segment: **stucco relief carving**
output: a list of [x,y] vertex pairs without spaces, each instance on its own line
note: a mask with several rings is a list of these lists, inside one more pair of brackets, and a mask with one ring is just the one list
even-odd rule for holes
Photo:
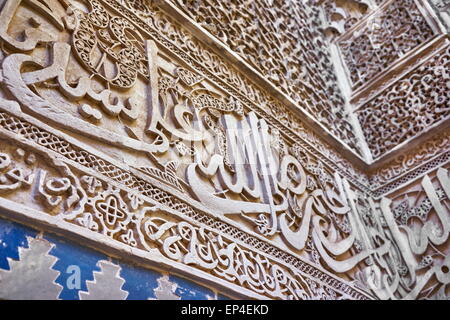
[[[71,28],[74,28],[72,41],[74,50],[76,55],[91,72],[91,73],[108,81],[109,84],[120,88],[129,88],[134,85],[138,75],[149,78],[148,62],[143,45],[144,41],[134,26],[126,19],[119,17],[111,17],[101,5],[100,3],[93,1],[89,3],[91,7],[88,15],[80,10],[75,10]],[[105,62],[108,58],[113,60],[115,65],[116,73],[112,78],[107,78]],[[92,54],[95,49],[102,51],[100,59]]]
[[[149,126],[148,131],[156,130],[155,134],[164,142],[159,147],[143,141],[137,142],[132,138],[146,134],[130,129],[132,125],[127,125],[125,121],[131,123],[136,120],[137,124],[146,118],[142,106],[144,102],[144,96],[138,102],[135,95],[112,88],[107,88],[111,80],[100,74],[87,65],[87,74],[68,84],[61,70],[75,68],[69,64],[75,63],[72,59],[66,43],[55,43],[49,54],[50,59],[56,60],[50,65],[41,70],[24,75],[25,85],[12,79],[13,74],[17,75],[17,68],[13,65],[20,60],[24,64],[35,63],[34,59],[14,54],[5,59],[5,81],[8,85],[9,91],[14,92],[20,97],[24,91],[28,93],[27,97],[33,97],[44,105],[48,103],[39,99],[34,95],[25,86],[32,86],[47,92],[49,80],[56,79],[57,88],[64,97],[72,101],[78,110],[80,115],[95,125],[91,125],[74,118],[68,124],[72,130],[86,134],[91,133],[91,137],[125,146],[131,149],[164,152],[166,147],[166,139],[153,127],[158,125],[155,119]],[[101,72],[105,72],[115,66],[117,61],[107,64],[108,57],[112,57],[111,52],[107,54],[104,48],[106,44],[101,45],[102,41],[95,39],[99,43],[95,47],[103,52],[101,57],[96,57],[97,70],[102,68]],[[111,125],[111,120],[104,118],[98,110],[91,105],[92,100],[99,103],[97,107],[108,116],[118,116],[118,120],[124,120],[128,137],[124,137],[115,125]],[[66,20],[73,30],[74,39],[78,41],[77,22],[73,20],[77,14],[71,14]],[[53,119],[61,123],[63,115],[61,111],[50,104]],[[132,88],[132,94],[146,85],[141,83]],[[113,132],[106,132],[96,127],[104,125]],[[116,49],[123,46],[123,42],[117,41],[114,46]],[[103,29],[98,31],[102,38],[107,37]],[[226,100],[236,100],[235,104],[240,104],[238,100],[228,96]],[[104,16],[105,21],[110,19],[106,13],[100,10]],[[75,46],[75,56],[79,57],[80,52]],[[85,50],[91,50],[91,56],[95,50],[93,46]],[[96,90],[100,85],[106,88],[100,91]],[[327,148],[322,148],[326,153],[331,154]],[[24,105],[29,104],[30,100],[24,101]],[[308,139],[314,138],[308,132]],[[147,54],[154,54],[156,60],[156,53],[147,52]],[[134,43],[140,43],[135,38]],[[135,37],[139,37],[131,30]],[[315,143],[320,143],[316,138]],[[44,88],[38,88],[38,84]],[[157,114],[157,108],[153,109]],[[287,120],[293,120],[289,116]],[[121,36],[116,34],[116,38]],[[143,47],[141,43],[138,47]],[[90,85],[87,83],[91,80]],[[73,88],[74,84],[78,85]],[[121,88],[126,89],[126,86]]]
[[[17,101],[2,100],[1,124],[6,132],[57,153],[134,191],[126,196],[118,188],[89,175],[78,176],[65,164],[52,158],[50,162],[62,175],[53,176],[48,168],[40,168],[30,175],[14,169],[5,173],[5,188],[12,190],[34,186],[33,207],[39,204],[40,209],[132,247],[144,246],[137,231],[129,228],[134,219],[129,206],[136,210],[142,206],[146,197],[189,217],[203,219],[186,200],[175,197],[122,169],[59,137],[54,130],[46,131],[22,119],[22,114],[29,114],[72,133],[81,134],[95,143],[107,142],[125,152],[141,152],[148,159],[139,161],[136,170],[181,193],[190,193],[202,203],[221,216],[225,213],[202,196],[216,197],[243,206],[265,208],[256,216],[246,216],[242,226],[249,223],[248,229],[272,237],[280,227],[287,242],[298,250],[304,250],[312,225],[314,206],[324,216],[323,201],[333,208],[340,200],[333,185],[333,176],[306,150],[304,157],[312,157],[303,163],[311,175],[308,180],[301,164],[288,151],[289,145],[275,128],[269,127],[266,121],[247,109],[240,101],[209,82],[200,74],[171,60],[166,51],[160,52],[157,43],[145,39],[132,24],[108,11],[99,1],[55,2],[42,14],[45,19],[58,13],[63,24],[51,41],[47,35],[53,27],[35,23],[39,32],[32,33],[23,41],[12,40],[9,33],[3,34],[2,84],[3,94]],[[309,283],[287,278],[281,281],[293,289],[289,296],[266,289],[260,292],[279,298],[300,298],[313,297],[312,293],[300,294],[300,288],[306,289]],[[307,201],[303,228],[300,213],[288,212],[288,201],[283,193],[288,192],[290,197],[308,196],[306,188],[315,194]],[[26,1],[18,6],[9,0],[4,8],[23,12],[21,18],[33,21],[43,17],[27,10]],[[253,137],[245,144],[230,132],[242,125]],[[355,236],[351,235],[338,250],[340,255],[351,249]],[[265,170],[270,161],[272,170],[282,170],[277,182]],[[317,239],[309,240],[304,259],[309,259],[308,252],[316,252],[313,242],[322,241]],[[279,151],[279,155],[268,158],[262,151],[271,149]],[[215,191],[200,192],[203,185],[217,186]],[[339,232],[323,246],[328,247],[341,236]],[[299,241],[294,239],[291,228],[306,239]],[[336,206],[337,215],[346,214],[348,210]],[[250,159],[252,148],[260,151],[257,157]],[[332,223],[339,224],[343,218],[335,215]],[[5,21],[8,26],[15,18],[11,15]],[[251,209],[243,213],[252,215],[259,210]],[[161,234],[152,241],[164,241]],[[215,272],[221,278],[228,278],[224,273]],[[280,210],[273,208],[280,199]],[[319,291],[320,284],[309,284]],[[171,259],[170,251],[161,250]],[[10,159],[5,154],[5,168]],[[197,174],[210,175],[209,180]],[[218,164],[220,172],[213,171]],[[241,189],[247,190],[241,197]]]
[[358,144],[353,133],[351,124],[345,110],[345,103],[334,74],[330,54],[326,48],[326,40],[320,31],[321,23],[319,12],[315,6],[293,1],[269,1],[263,0],[255,2],[247,1],[181,1],[171,1],[202,26],[227,45],[260,72],[281,90],[289,95],[302,107],[312,114],[318,121],[322,123],[334,134],[339,137],[351,147],[358,151]]
[[409,150],[407,154],[401,154],[391,161],[375,171],[370,178],[370,184],[375,197],[379,197],[387,193],[405,183],[447,162],[450,157],[450,131],[444,130],[417,147]]
[[[332,163],[342,163],[341,170],[352,172],[356,170],[345,163],[344,159],[332,151],[332,147],[326,144],[313,133],[306,129],[300,120],[294,113],[281,103],[277,101],[251,83],[248,79],[224,62],[222,58],[210,50],[191,35],[162,11],[146,2],[137,5],[133,2],[125,1],[116,2],[108,0],[106,3],[119,11],[159,42],[162,46],[177,54],[185,63],[214,82],[223,89],[230,93],[241,101],[243,105],[253,110],[260,116],[270,121],[271,125],[275,126],[285,135],[296,141],[299,134],[306,138],[319,152],[323,152],[326,157],[331,154],[333,158]],[[339,135],[351,148],[358,149],[358,143],[354,137],[350,123],[339,122],[343,113],[336,113],[336,118],[327,122],[336,122],[342,125]],[[310,99],[301,99],[298,103],[307,110],[309,106],[305,105]],[[360,175],[351,173],[354,178],[359,179]],[[123,7],[127,8],[131,11],[122,11]],[[320,105],[315,103],[310,106]]]
[[[365,4],[354,1],[337,1],[332,0],[320,2],[328,22],[327,34],[332,36],[334,43],[341,53],[340,61],[347,70],[347,76],[352,87],[351,100],[354,104],[361,127],[372,156],[375,161],[387,156],[389,152],[406,140],[419,138],[431,124],[438,125],[431,119],[436,111],[435,119],[444,119],[446,114],[441,114],[442,108],[427,108],[427,112],[418,116],[420,105],[423,101],[433,101],[436,91],[429,98],[427,90],[441,90],[434,83],[426,84],[426,90],[420,90],[425,97],[419,103],[411,102],[418,96],[409,92],[410,85],[404,84],[409,81],[413,83],[415,79],[413,74],[404,75],[409,71],[423,67],[420,72],[424,72],[425,64],[429,69],[433,63],[432,56],[448,45],[446,41],[445,30],[428,2],[409,1],[371,1]],[[400,120],[398,116],[391,117],[391,111],[397,115],[397,110],[405,120]],[[392,105],[397,105],[402,100],[400,109],[391,109]],[[393,87],[398,86],[397,91],[389,91],[388,86]],[[422,56],[423,50],[428,50],[428,56]],[[428,123],[425,127],[419,124],[422,120]],[[412,130],[408,129],[406,122],[414,126]],[[401,98],[401,91],[408,99]],[[438,40],[442,40],[441,45],[437,45]],[[391,107],[385,108],[387,102]],[[364,111],[366,105],[371,107]],[[385,126],[379,129],[378,124]],[[411,103],[416,107],[410,108]],[[444,74],[443,79],[448,76]],[[373,97],[378,96],[378,100]]]
[[341,50],[354,89],[360,87],[366,82],[390,66],[401,57],[409,52],[416,47],[424,43],[435,34],[421,13],[413,0],[402,0],[392,2],[374,15],[365,20],[366,24],[346,35],[343,39],[339,39],[338,44]]
[[430,127],[447,119],[450,109],[448,83],[449,76],[448,72],[450,47],[447,46],[428,61],[403,77],[360,108],[356,112],[366,137],[367,143],[375,159],[379,157],[410,138],[418,135]]
[[379,201],[382,214],[379,230],[384,230],[384,234],[389,236],[392,241],[397,244],[393,252],[384,258],[379,260],[365,271],[369,285],[381,298],[402,299],[448,299],[449,295],[449,261],[448,245],[450,221],[449,216],[449,175],[447,165],[419,179],[414,183]]
[[[374,197],[372,187],[390,183],[392,176],[384,171],[371,178],[322,141],[308,129],[281,103],[255,88],[246,78],[202,46],[185,30],[173,24],[164,12],[146,2],[105,0],[28,0],[18,1],[6,0],[0,14],[0,110],[0,203],[12,201],[39,212],[52,222],[65,221],[67,230],[76,233],[81,229],[128,250],[157,253],[182,270],[212,279],[223,286],[232,284],[260,297],[287,299],[366,299],[372,296],[390,297],[393,291],[377,286],[378,274],[390,274],[383,259],[388,256],[409,262],[397,254],[397,243],[391,229],[382,231],[374,221],[388,209]],[[311,70],[309,86],[319,86],[326,101],[322,76]],[[436,75],[445,76],[446,55],[436,62]],[[440,92],[433,95],[442,106],[435,115],[436,119],[447,111]],[[262,13],[273,24],[281,28],[284,22],[273,21],[274,11]],[[415,158],[399,170],[416,169]],[[446,145],[444,136],[435,145],[441,151]],[[438,205],[435,199],[424,208],[430,210]],[[424,88],[431,92],[444,83],[439,80],[435,88]],[[390,277],[382,283],[394,288]],[[439,190],[438,201],[447,201]],[[353,130],[348,123],[344,136]],[[332,113],[340,117],[339,105]],[[323,117],[329,124],[335,118]],[[440,181],[444,175],[442,169],[438,173]],[[397,170],[395,162],[389,170]]]
[[319,0],[314,3],[320,6],[324,9],[326,24],[326,31],[331,34],[330,36],[334,37],[343,33],[357,23],[364,15],[370,13],[372,4],[370,0],[343,0],[339,1],[333,0]]
[[440,15],[442,20],[445,24],[447,26],[447,30],[449,30],[450,26],[450,2],[447,0],[430,0],[431,3],[437,11],[439,15]]
[[[24,147],[33,151],[16,150],[12,143],[2,144],[3,171],[5,175],[2,186],[9,186],[9,199],[14,200],[26,205],[43,209],[46,213],[105,236],[129,246],[148,251],[158,248],[162,254],[170,259],[210,272],[221,279],[233,282],[260,294],[275,298],[291,299],[332,298],[349,298],[356,294],[360,298],[365,297],[358,293],[350,291],[334,280],[331,285],[323,285],[311,277],[315,274],[326,283],[328,275],[312,273],[311,267],[298,265],[297,271],[290,271],[285,265],[276,263],[270,255],[254,252],[251,246],[242,246],[233,241],[236,234],[226,232],[226,223],[219,228],[215,222],[216,231],[209,226],[186,220],[189,216],[193,217],[194,209],[187,204],[183,210],[181,204],[166,194],[163,201],[161,192],[157,195],[157,188],[153,187],[154,191],[141,192],[137,193],[125,185],[118,187],[111,185],[102,178],[83,173],[36,146],[27,142]],[[30,188],[38,191],[34,194],[29,192]],[[178,209],[181,213],[174,215],[174,209]],[[34,162],[29,162],[30,157],[34,158]],[[206,221],[203,216],[199,221]],[[2,137],[6,133],[2,129]],[[10,176],[13,171],[16,175]]]

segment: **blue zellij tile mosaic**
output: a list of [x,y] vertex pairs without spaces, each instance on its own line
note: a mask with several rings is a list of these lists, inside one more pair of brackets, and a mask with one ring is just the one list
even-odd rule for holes
[[0,217],[0,299],[60,299],[64,300],[93,299],[121,299],[136,300],[159,299],[205,300],[210,299],[228,299],[224,296],[216,293],[209,289],[182,278],[135,266],[122,261],[115,260],[101,253],[51,234],[44,233]]

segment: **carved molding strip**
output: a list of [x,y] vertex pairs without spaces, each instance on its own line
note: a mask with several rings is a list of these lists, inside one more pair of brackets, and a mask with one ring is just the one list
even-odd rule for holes
[[384,165],[373,173],[370,178],[370,184],[376,198],[386,194],[404,184],[412,180],[418,176],[422,175],[448,162],[450,158],[450,134],[447,130],[428,140],[423,144],[408,152],[408,154],[401,155]]

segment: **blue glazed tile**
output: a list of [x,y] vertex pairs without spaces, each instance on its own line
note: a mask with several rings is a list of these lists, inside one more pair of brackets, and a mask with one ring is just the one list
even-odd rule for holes
[[8,257],[18,261],[19,257],[19,253],[18,248],[21,247],[28,248],[28,242],[26,238],[28,236],[32,237],[36,237],[38,231],[32,229],[24,226],[20,224],[6,220],[0,218],[0,268],[3,269],[10,270],[9,264],[7,260]]
[[[45,234],[44,238],[55,245],[49,253],[59,259],[52,268],[60,272],[60,274],[55,282],[64,287],[59,296],[60,299],[67,300],[79,300],[79,290],[87,291],[86,281],[94,279],[93,271],[101,271],[97,264],[98,260],[108,260],[107,256],[94,250],[82,246],[75,243],[69,242],[60,237],[55,235]],[[113,261],[121,266],[120,276],[126,281],[121,289],[129,292],[127,300],[146,300],[150,298],[155,298],[154,290],[159,286],[158,279],[164,276],[160,273],[152,270],[137,267],[123,262]],[[32,237],[36,237],[38,231],[14,222],[0,218],[0,268],[9,270],[8,257],[17,260],[19,259],[19,247],[28,248],[27,236]],[[169,276],[170,281],[176,283],[177,287],[174,293],[184,300],[207,300],[215,297],[214,292],[206,288],[187,280],[174,276]],[[73,280],[74,271],[78,273],[80,281],[74,283]],[[230,299],[218,294],[218,299]]]
[[206,300],[214,298],[215,296],[214,292],[208,289],[190,281],[174,276],[169,276],[170,281],[175,282],[177,285],[175,292],[176,295],[180,296],[182,300]]
[[155,271],[133,266],[124,263],[120,263],[121,269],[120,276],[126,281],[121,289],[130,292],[126,300],[147,300],[150,298],[155,299],[154,291],[158,286],[157,279],[163,275],[160,273]]
[[[59,296],[60,299],[67,300],[79,300],[78,292],[81,290],[83,291],[87,291],[86,281],[94,279],[93,272],[96,271],[100,271],[100,268],[96,265],[99,260],[107,260],[107,256],[91,249],[72,243],[66,242],[57,236],[47,235],[44,238],[49,241],[55,244],[55,245],[49,253],[59,259],[52,268],[60,272],[60,276],[56,279],[56,283],[60,284],[64,288]],[[73,281],[75,273],[79,273],[80,278],[79,286]]]
[[218,294],[217,296],[217,300],[232,300],[232,299],[228,297],[221,294]]

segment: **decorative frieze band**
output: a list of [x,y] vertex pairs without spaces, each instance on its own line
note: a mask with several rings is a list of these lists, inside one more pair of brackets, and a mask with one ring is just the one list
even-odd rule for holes
[[[4,174],[0,190],[9,194],[19,192],[18,198],[34,207],[36,203],[42,203],[48,214],[83,227],[93,232],[98,232],[124,244],[150,251],[154,248],[160,248],[162,254],[173,260],[210,272],[219,278],[244,286],[257,293],[283,299],[338,298],[367,299],[366,295],[342,281],[291,255],[284,253],[279,249],[261,241],[218,219],[211,217],[172,195],[114,164],[76,146],[66,140],[3,111],[1,115],[1,134],[10,141],[19,138],[19,144],[34,151],[13,150],[12,143],[2,147],[2,152],[0,165]],[[118,183],[119,188],[95,176],[102,176]],[[52,169],[42,166],[38,159],[47,159]],[[271,259],[283,261],[282,265],[274,264]],[[16,154],[15,158],[23,160],[13,161],[12,152]],[[76,169],[71,169],[73,163],[77,163]],[[90,171],[83,174],[79,168]],[[28,193],[30,188],[38,193]],[[12,103],[3,100],[3,105]],[[287,266],[293,267],[292,271],[288,271]],[[258,252],[252,252],[250,248],[255,248]]]

